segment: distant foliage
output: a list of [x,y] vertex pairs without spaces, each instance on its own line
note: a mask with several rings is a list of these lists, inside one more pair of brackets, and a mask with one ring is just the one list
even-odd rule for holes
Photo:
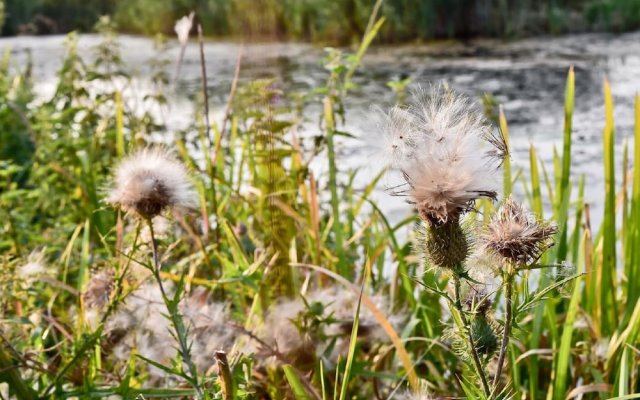
[[[353,43],[360,39],[366,29],[375,1],[363,0],[106,0],[6,0],[7,22],[3,29],[4,35],[61,33],[73,30],[90,31],[100,15],[111,14],[123,32],[152,35],[156,33],[173,34],[173,21],[192,11],[196,12],[206,34],[212,36],[241,36],[250,40],[289,39],[342,43]],[[521,0],[386,0],[382,3],[381,14],[387,20],[379,35],[380,39],[389,42],[443,38],[464,38],[480,36],[505,37],[600,30],[611,31],[625,31],[640,28],[640,2],[633,0],[551,0],[545,1]]]

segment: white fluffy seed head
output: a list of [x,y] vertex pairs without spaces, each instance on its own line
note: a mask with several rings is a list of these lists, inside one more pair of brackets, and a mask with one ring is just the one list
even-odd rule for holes
[[194,16],[196,15],[192,11],[188,16],[184,16],[176,21],[174,28],[180,44],[184,46],[188,41],[190,32],[192,28]]
[[111,204],[120,206],[128,212],[132,212],[146,219],[150,219],[158,215],[167,209],[182,211],[193,209],[197,206],[198,199],[185,166],[170,155],[164,150],[156,148],[147,148],[131,155],[122,161],[116,169],[106,201]]
[[484,117],[466,97],[456,94],[448,88],[442,86],[416,92],[412,105],[407,109],[392,109],[387,116],[387,142],[396,143],[401,131],[406,132],[403,150],[396,153],[396,160],[391,164],[400,169],[405,179],[405,186],[393,194],[406,195],[415,206],[423,219],[433,225],[439,225],[456,218],[472,207],[474,201],[483,197],[496,199],[498,184],[498,169],[503,158],[507,156],[506,147],[501,135],[494,135]]

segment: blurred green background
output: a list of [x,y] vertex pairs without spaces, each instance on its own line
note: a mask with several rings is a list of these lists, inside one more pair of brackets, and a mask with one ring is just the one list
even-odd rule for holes
[[[139,34],[172,33],[175,20],[193,10],[197,13],[206,35],[217,37],[243,37],[252,40],[306,40],[318,42],[349,43],[359,38],[366,28],[369,16],[376,0],[4,0],[2,35],[66,33],[73,30],[91,31],[99,16],[111,14],[121,32]],[[490,37],[518,37],[534,35],[592,31],[626,31],[640,28],[640,0],[384,0],[380,11],[387,19],[380,36],[381,41],[396,42],[447,38]]]

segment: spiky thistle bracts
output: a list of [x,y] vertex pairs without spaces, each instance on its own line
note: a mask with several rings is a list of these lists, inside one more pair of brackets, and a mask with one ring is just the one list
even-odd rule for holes
[[138,151],[122,160],[115,170],[106,201],[113,205],[119,206],[128,212],[132,212],[146,219],[151,219],[168,209],[183,211],[197,207],[198,197],[195,192],[186,167],[170,155],[167,151],[157,148],[148,148]]
[[387,151],[390,158],[396,160],[392,165],[399,169],[404,177],[405,185],[393,191],[394,194],[407,196],[422,218],[431,225],[441,225],[450,221],[456,222],[466,212],[472,209],[476,200],[482,198],[496,199],[498,172],[502,159],[507,156],[506,146],[501,135],[494,134],[484,117],[466,97],[457,94],[447,88],[441,86],[428,91],[421,91],[416,94],[412,105],[407,109],[393,109],[388,113],[387,131],[388,141]]
[[505,200],[500,210],[495,214],[487,228],[482,240],[486,248],[500,256],[504,261],[517,265],[526,265],[536,262],[545,251],[554,245],[554,236],[557,232],[557,226],[541,220],[518,203],[511,196]]

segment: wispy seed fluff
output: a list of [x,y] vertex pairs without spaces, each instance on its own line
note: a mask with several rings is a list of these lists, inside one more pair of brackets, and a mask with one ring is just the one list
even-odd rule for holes
[[400,169],[406,184],[393,194],[406,195],[415,206],[421,217],[431,225],[441,225],[451,220],[455,221],[473,206],[474,201],[482,197],[495,199],[497,195],[497,171],[507,154],[505,141],[500,134],[494,134],[490,126],[474,104],[464,97],[443,86],[416,92],[411,106],[406,109],[393,108],[387,116],[387,154],[394,161],[392,165]]
[[544,252],[554,244],[554,236],[557,232],[557,226],[542,221],[509,196],[499,211],[492,219],[483,238],[485,246],[508,262],[524,265],[536,262]]
[[169,209],[183,211],[195,208],[197,204],[197,197],[189,177],[186,167],[171,156],[165,150],[154,148],[149,148],[137,152],[124,159],[116,168],[113,180],[107,198],[108,203],[121,206],[125,210],[136,214],[146,219],[150,219]]
[[31,281],[37,278],[49,274],[49,269],[45,262],[45,257],[46,247],[41,249],[32,251],[28,257],[26,263],[19,267],[16,271],[18,277],[26,281]]
[[[252,333],[265,344],[283,356],[285,360],[278,360],[291,363],[302,369],[313,368],[315,357],[326,357],[327,361],[336,362],[339,355],[346,358],[358,298],[357,294],[350,290],[335,286],[315,290],[300,298],[282,301],[271,307],[261,324]],[[363,345],[370,347],[378,343],[387,343],[388,338],[369,309],[362,304],[360,309],[358,335]],[[381,295],[373,295],[369,297],[377,308],[383,312],[394,328],[398,329],[405,318],[404,314],[390,313],[387,298]],[[256,341],[252,340],[244,350],[248,353],[255,353],[259,356],[265,356],[267,363],[274,361],[271,353]],[[300,327],[302,319],[312,314],[321,321],[316,327]]]
[[[109,320],[106,325],[107,340],[112,348],[103,350],[105,354],[112,353],[115,358],[126,363],[130,359],[133,349],[142,356],[161,364],[168,364],[177,356],[177,344],[172,331],[172,326],[166,316],[166,310],[158,285],[147,281],[129,295],[121,308]],[[207,290],[200,287],[195,289],[179,303],[179,309],[183,317],[185,326],[188,332],[188,342],[191,347],[191,356],[198,370],[204,373],[215,364],[214,353],[218,350],[230,351],[237,333],[232,326],[227,304],[216,302],[211,299]],[[165,372],[153,365],[149,365],[149,372],[154,380],[166,378]],[[173,287],[169,281],[164,283],[169,296],[173,296]]]

